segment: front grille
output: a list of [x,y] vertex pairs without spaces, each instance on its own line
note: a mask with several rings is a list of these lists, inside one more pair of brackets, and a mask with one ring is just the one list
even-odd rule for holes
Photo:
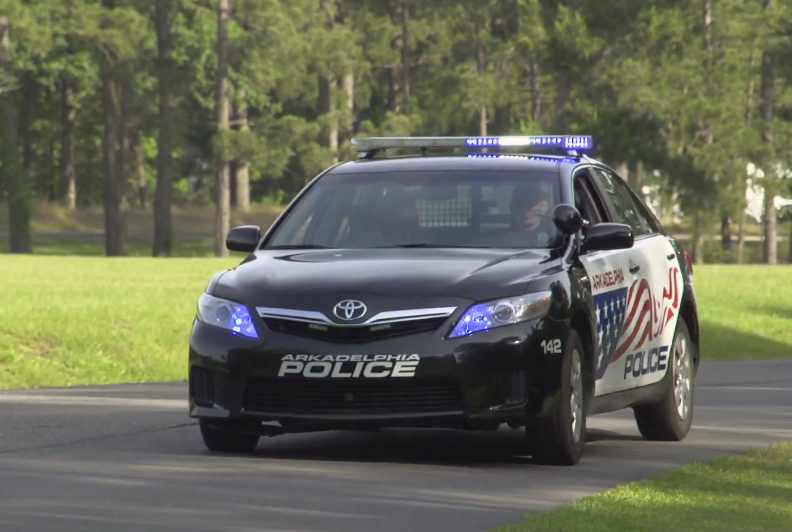
[[197,406],[212,407],[215,401],[215,387],[214,376],[212,372],[194,365],[191,369],[189,384],[189,392]]
[[418,320],[406,321],[380,325],[345,327],[330,326],[268,317],[263,319],[268,328],[274,331],[331,342],[344,343],[358,343],[375,341],[424,332],[434,331],[445,322],[446,317]]
[[244,399],[244,409],[254,412],[304,414],[389,414],[446,412],[462,410],[461,396],[457,384],[452,381],[385,379],[335,379],[318,380],[288,379],[256,379],[248,381]]

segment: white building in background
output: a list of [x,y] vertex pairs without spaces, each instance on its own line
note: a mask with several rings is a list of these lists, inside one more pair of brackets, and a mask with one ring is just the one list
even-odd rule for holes
[[[748,163],[746,170],[748,177],[745,197],[747,202],[746,213],[754,219],[757,223],[761,222],[763,213],[765,192],[761,182],[766,176],[764,171],[752,163]],[[773,172],[777,179],[792,179],[792,169],[779,163],[774,164]],[[792,208],[792,199],[785,198],[777,194],[774,198],[774,204],[777,211],[786,208]]]
[[[749,163],[746,168],[747,174],[745,197],[747,204],[745,213],[757,222],[761,224],[764,208],[764,188],[761,180],[765,179],[765,172],[752,163]],[[659,185],[644,185],[641,190],[643,199],[656,216],[671,217],[674,223],[680,223],[683,219],[683,214],[674,195],[671,212],[661,204]],[[774,173],[778,179],[792,179],[792,169],[779,163],[774,166]],[[792,198],[785,198],[777,194],[774,198],[774,203],[777,211],[783,209],[792,209]],[[656,178],[660,178],[660,172],[656,170],[652,172]]]

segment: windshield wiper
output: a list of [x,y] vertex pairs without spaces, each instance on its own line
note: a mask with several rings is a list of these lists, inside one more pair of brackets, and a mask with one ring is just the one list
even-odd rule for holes
[[318,245],[308,244],[302,244],[298,245],[282,245],[270,246],[264,249],[278,250],[285,249],[283,250],[298,249],[334,249],[329,246]]

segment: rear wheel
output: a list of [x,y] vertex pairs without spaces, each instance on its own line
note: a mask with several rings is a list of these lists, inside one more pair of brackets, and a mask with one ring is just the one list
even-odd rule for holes
[[656,403],[634,407],[634,415],[640,432],[645,439],[653,441],[680,441],[686,437],[692,424],[694,400],[695,360],[694,346],[690,339],[689,331],[684,321],[680,320],[677,325],[669,359],[667,373],[663,380],[665,389],[662,399]]
[[586,415],[583,356],[584,352],[582,342],[576,331],[572,330],[568,337],[563,355],[561,382],[561,400],[551,415],[533,420],[526,427],[529,450],[535,462],[552,465],[574,465],[581,459],[586,439]]
[[234,431],[232,425],[227,428],[220,429],[203,419],[198,421],[204,444],[211,452],[232,453],[239,453],[250,452],[254,450],[258,444],[260,437],[259,435],[242,432],[238,431]]

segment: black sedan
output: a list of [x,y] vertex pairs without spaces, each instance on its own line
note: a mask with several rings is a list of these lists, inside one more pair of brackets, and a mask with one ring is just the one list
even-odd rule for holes
[[[682,440],[691,427],[694,381],[699,361],[699,327],[690,258],[662,228],[652,212],[611,168],[566,145],[559,157],[546,153],[547,140],[525,139],[524,154],[500,153],[499,146],[521,146],[519,137],[489,139],[417,138],[355,139],[361,158],[326,169],[304,188],[263,236],[256,226],[236,227],[227,234],[227,248],[249,254],[238,266],[215,275],[200,298],[189,347],[189,416],[198,419],[205,446],[216,452],[252,451],[262,436],[329,430],[369,430],[390,427],[417,427],[496,431],[502,424],[526,430],[527,452],[539,463],[572,465],[582,458],[588,415],[632,408],[641,434],[648,440]],[[422,155],[382,158],[374,154],[387,148],[421,148]],[[471,153],[426,154],[427,149],[456,147]]]

